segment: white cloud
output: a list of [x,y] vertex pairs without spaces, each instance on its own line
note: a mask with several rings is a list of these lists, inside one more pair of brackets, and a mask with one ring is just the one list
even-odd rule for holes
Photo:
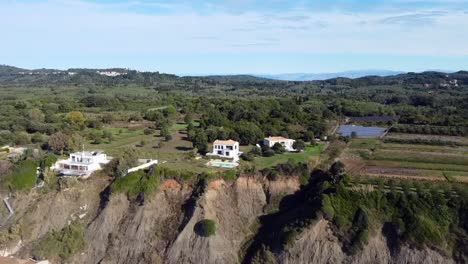
[[301,8],[279,12],[253,10],[237,13],[218,11],[204,14],[179,5],[152,3],[155,7],[173,10],[169,12],[136,12],[134,7],[148,7],[146,3],[133,2],[117,4],[98,4],[81,1],[67,1],[51,0],[46,2],[0,4],[0,33],[3,40],[0,44],[0,54],[14,54],[23,55],[41,53],[59,56],[72,53],[89,56],[100,54],[120,56],[125,55],[215,53],[257,52],[296,53],[373,53],[407,55],[434,55],[447,56],[468,55],[468,31],[463,29],[468,28],[468,14],[462,11],[426,10],[422,9],[411,12],[394,11],[390,13],[373,11],[355,13],[338,11],[313,11]]

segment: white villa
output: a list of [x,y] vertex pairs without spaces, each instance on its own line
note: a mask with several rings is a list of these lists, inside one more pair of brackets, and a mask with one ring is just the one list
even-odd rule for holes
[[242,154],[239,150],[239,142],[232,140],[215,140],[213,144],[213,148],[212,152],[207,154],[208,155],[218,156],[226,158],[233,159],[233,161],[238,161],[239,159],[240,154]]
[[265,145],[270,147],[270,148],[274,146],[277,143],[283,145],[286,151],[295,151],[295,149],[293,147],[295,140],[282,137],[278,136],[274,137],[269,136],[271,137],[264,138],[263,143]]
[[66,160],[60,160],[55,163],[51,168],[53,170],[62,174],[66,176],[82,176],[87,177],[91,175],[95,171],[100,170],[102,165],[107,164],[110,160],[107,155],[101,152],[87,152],[83,151],[70,154],[70,157]]

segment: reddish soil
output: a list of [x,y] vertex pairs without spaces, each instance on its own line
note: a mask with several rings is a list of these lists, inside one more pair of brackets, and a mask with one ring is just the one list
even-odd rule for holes
[[167,179],[169,180],[165,180],[161,185],[161,189],[179,189],[181,186],[176,180],[172,179]]
[[208,189],[219,189],[223,187],[226,187],[227,186],[224,180],[216,180],[211,182],[210,182],[208,186]]

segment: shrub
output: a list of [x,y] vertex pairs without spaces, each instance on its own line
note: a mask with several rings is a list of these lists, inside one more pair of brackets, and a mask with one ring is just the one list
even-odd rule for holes
[[57,156],[51,153],[46,153],[42,158],[39,166],[43,169],[50,168],[57,160]]
[[246,161],[253,161],[254,159],[254,155],[253,155],[250,153],[244,153],[239,157],[242,159]]
[[223,172],[222,177],[225,181],[235,181],[237,177],[237,171],[235,170],[228,170]]
[[153,170],[148,173],[142,170],[132,172],[125,176],[118,177],[111,185],[111,192],[122,192],[126,193],[129,199],[135,199],[140,194],[147,196],[152,193],[157,189],[158,185],[158,179],[160,175],[160,170]]
[[274,151],[270,149],[268,150],[264,152],[263,151],[263,156],[266,157],[271,157],[275,155],[275,151]]
[[258,156],[262,155],[262,149],[256,146],[253,146],[251,150],[250,149],[249,154],[256,156]]
[[323,195],[322,198],[322,210],[327,219],[333,219],[334,217],[334,209],[332,205],[330,197],[327,195]]
[[16,134],[14,142],[17,145],[22,145],[29,144],[31,141],[29,135],[25,132],[21,132],[17,134]]
[[275,143],[272,148],[272,149],[276,154],[280,154],[285,152],[285,147],[279,143]]
[[209,237],[215,235],[216,229],[216,225],[214,221],[214,220],[209,219],[205,219],[203,220],[202,220],[195,225],[195,231],[200,235],[204,237]]
[[58,256],[62,259],[65,260],[72,256],[84,247],[85,243],[84,234],[85,229],[81,224],[74,223],[59,231],[53,231],[46,234],[40,241],[33,251],[35,256],[39,259],[44,259]]
[[39,133],[35,133],[31,138],[31,142],[34,143],[41,143],[45,142],[45,139],[43,135]]
[[296,140],[293,144],[293,148],[298,151],[301,151],[305,149],[305,145],[304,141],[300,140]]

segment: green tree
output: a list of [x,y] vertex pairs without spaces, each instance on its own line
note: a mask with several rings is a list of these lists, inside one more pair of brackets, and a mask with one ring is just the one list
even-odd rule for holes
[[256,124],[251,122],[241,121],[236,124],[235,131],[238,134],[240,143],[241,144],[245,145],[250,144],[256,144],[259,140],[263,138],[263,134],[264,135],[262,131]]
[[107,130],[106,130],[104,131],[103,132],[103,138],[107,139],[109,141],[107,142],[112,142],[114,140],[114,136],[112,132]]
[[106,124],[109,124],[113,122],[114,120],[114,115],[111,113],[105,113],[102,117],[102,122]]
[[133,148],[124,148],[119,154],[106,165],[105,170],[107,174],[116,178],[124,176],[127,174],[129,168],[136,166],[138,164],[137,153],[135,149]]
[[90,132],[88,136],[90,140],[91,140],[93,144],[101,144],[102,142],[102,134],[97,131],[94,131],[94,130]]
[[0,130],[0,147],[4,145],[11,144],[14,140],[14,134],[7,130]]
[[29,117],[31,121],[40,122],[44,122],[45,118],[45,116],[43,112],[39,109],[38,108],[34,108],[29,111]]
[[168,106],[162,110],[164,116],[167,117],[172,117],[177,111],[175,107],[171,105],[169,106]]
[[262,153],[262,149],[256,146],[253,146],[249,152],[251,154],[255,156],[260,156]]
[[37,143],[43,143],[45,141],[44,136],[40,133],[35,133],[31,138],[31,142],[36,144]]
[[29,136],[26,132],[19,132],[15,137],[15,141],[14,141],[16,145],[23,145],[31,143],[31,140]]
[[193,119],[193,115],[191,113],[187,113],[184,118],[184,122],[187,124],[188,124],[192,123]]
[[305,145],[304,141],[300,140],[296,140],[293,144],[293,148],[298,151],[301,151],[305,149]]
[[73,111],[68,113],[67,113],[65,117],[65,120],[72,128],[81,130],[82,129],[86,126],[85,125],[86,120],[84,116],[81,112],[77,111]]
[[192,141],[193,147],[193,148],[197,148],[200,152],[204,153],[208,151],[208,141],[206,133],[202,130],[198,130],[193,137]]
[[84,138],[79,134],[77,133],[73,133],[69,138],[67,145],[67,149],[71,151],[75,151],[82,150],[84,142]]
[[160,136],[166,138],[169,134],[170,136],[170,132],[169,129],[167,125],[163,125],[160,130]]
[[276,154],[280,154],[285,152],[285,148],[282,144],[278,143],[275,143],[272,148],[272,149]]

